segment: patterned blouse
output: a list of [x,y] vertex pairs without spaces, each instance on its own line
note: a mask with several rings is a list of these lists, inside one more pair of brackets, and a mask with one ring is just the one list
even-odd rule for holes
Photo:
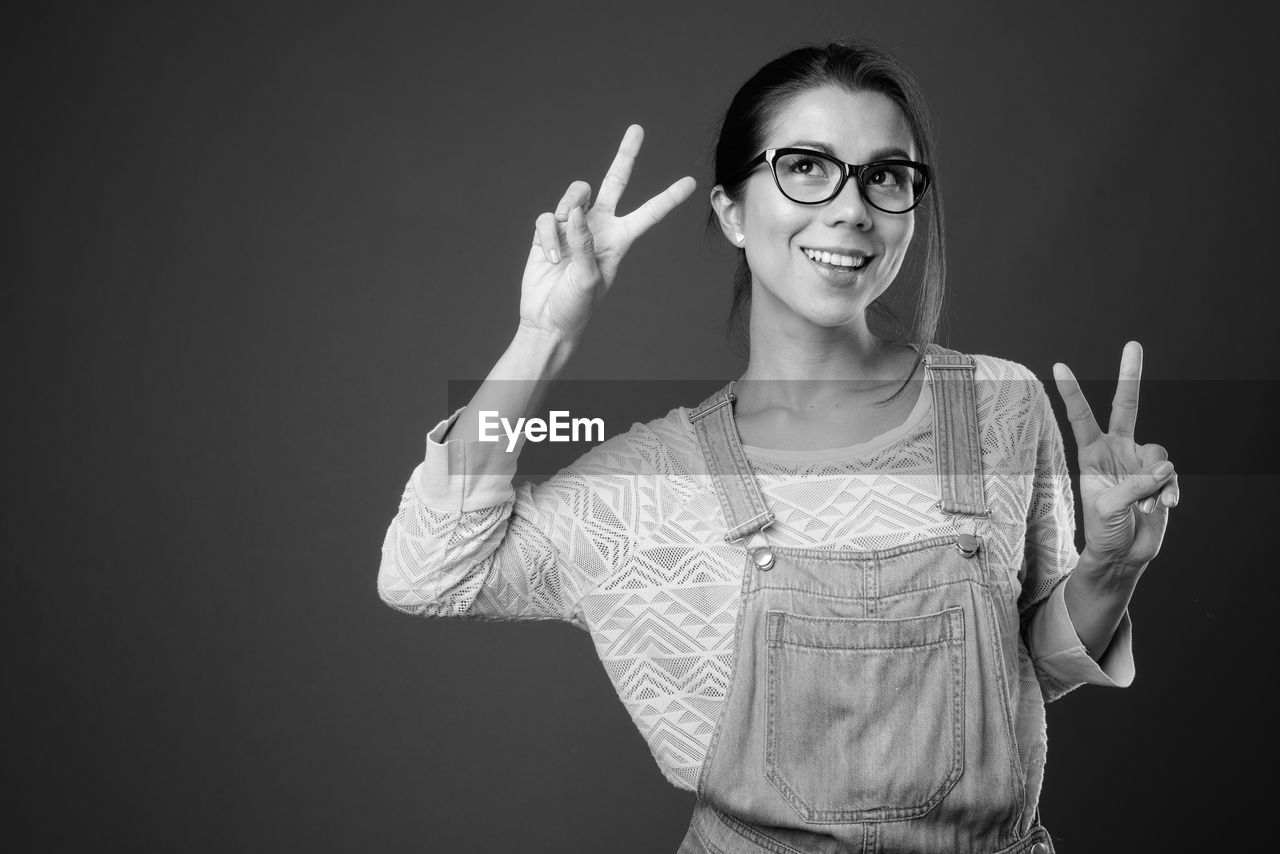
[[[454,436],[441,443],[458,412],[427,435],[426,457],[412,472],[385,538],[378,581],[380,596],[392,608],[414,615],[498,620],[553,619],[568,621],[589,632],[608,676],[667,779],[679,788],[694,790],[732,673],[734,629],[745,562],[742,545],[724,542],[725,521],[684,407],[605,441],[544,483],[512,487],[518,449]],[[1124,686],[1132,681],[1131,625],[1127,613],[1099,663],[1090,658],[1073,629],[1063,598],[1064,582],[1077,560],[1072,489],[1059,430],[1041,382],[1022,365],[990,356],[975,356],[985,493],[993,514],[984,539],[1010,565],[1021,565],[1022,661],[1029,676],[1013,684],[1051,700],[1084,683]],[[783,451],[744,446],[768,507],[776,518],[767,535],[774,544],[812,548],[865,550],[887,548],[952,532],[952,522],[934,506],[939,499],[934,462],[932,395],[927,378],[905,423],[863,444],[819,451]],[[1039,696],[1024,696],[1023,707],[1042,707]]]

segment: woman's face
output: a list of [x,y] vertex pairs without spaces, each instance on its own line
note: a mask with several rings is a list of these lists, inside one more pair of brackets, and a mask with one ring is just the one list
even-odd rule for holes
[[[745,235],[742,243],[753,275],[752,326],[771,325],[791,334],[804,334],[803,326],[833,328],[854,322],[865,325],[865,309],[893,283],[914,232],[914,213],[896,214],[882,212],[865,202],[852,175],[837,197],[821,205],[802,205],[789,200],[778,190],[768,167],[762,164],[748,179],[738,203],[721,193],[712,199],[727,230]],[[901,110],[886,96],[873,92],[852,93],[832,85],[798,94],[779,111],[768,130],[763,148],[797,147],[817,149],[856,165],[887,158],[916,159],[913,142]],[[808,256],[812,249],[868,258],[861,269],[840,268]]]

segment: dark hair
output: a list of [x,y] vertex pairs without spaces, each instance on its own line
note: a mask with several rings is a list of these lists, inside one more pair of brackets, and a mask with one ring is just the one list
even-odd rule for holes
[[[935,161],[932,126],[921,88],[909,70],[888,51],[867,41],[844,39],[822,47],[812,46],[796,49],[766,64],[738,90],[724,116],[714,151],[713,178],[731,198],[739,199],[748,176],[740,174],[745,165],[763,149],[768,125],[791,99],[806,91],[828,85],[839,86],[852,93],[868,91],[884,94],[899,107],[910,129],[920,160],[935,167],[931,188],[919,207],[924,222],[924,244],[914,321],[909,340],[916,345],[917,357],[908,381],[937,332],[945,285],[945,268],[942,200]],[[744,250],[738,249],[740,260],[734,279],[733,301],[728,320],[729,339],[742,350],[750,340],[747,319],[751,296],[751,273]],[[879,297],[868,309],[897,328],[892,340],[903,341],[903,325],[893,310]],[[713,209],[708,215],[707,229],[718,232],[718,219]],[[893,400],[906,386],[906,380],[888,400]]]

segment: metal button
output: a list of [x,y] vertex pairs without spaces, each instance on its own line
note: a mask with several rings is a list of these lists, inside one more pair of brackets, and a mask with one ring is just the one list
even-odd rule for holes
[[980,544],[976,536],[965,533],[961,533],[956,537],[955,544],[960,553],[966,558],[971,558],[977,553]]
[[763,547],[752,550],[751,557],[754,564],[759,570],[770,570],[774,564],[774,556],[772,550],[768,547]]
[[1034,844],[1030,850],[1031,854],[1049,854],[1049,849],[1048,845],[1042,842],[1038,842]]

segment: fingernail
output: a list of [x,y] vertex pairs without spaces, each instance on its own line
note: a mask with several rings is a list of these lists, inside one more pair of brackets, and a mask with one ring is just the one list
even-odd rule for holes
[[560,255],[557,249],[552,248],[549,252],[549,256],[552,264],[556,265],[560,263]]
[[1174,465],[1168,461],[1164,461],[1153,468],[1153,473],[1157,476],[1163,476],[1173,471]]
[[1151,512],[1153,504],[1153,498],[1149,497],[1140,502],[1138,506],[1140,511],[1145,514],[1149,514]]
[[1174,493],[1166,493],[1163,498],[1163,501],[1166,507],[1173,507],[1177,505],[1178,501],[1178,496]]

